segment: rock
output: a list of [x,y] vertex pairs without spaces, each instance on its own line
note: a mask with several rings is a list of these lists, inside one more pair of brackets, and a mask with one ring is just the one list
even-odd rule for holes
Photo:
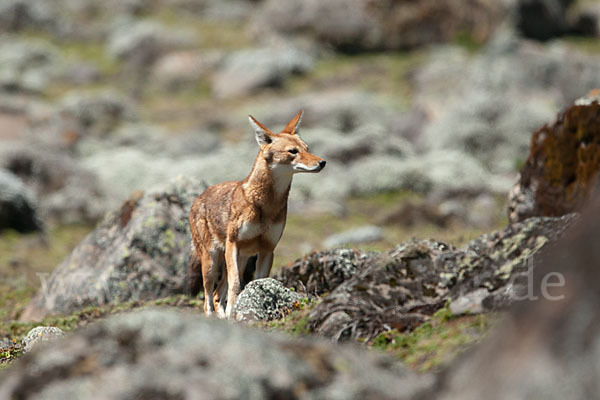
[[192,46],[193,40],[193,36],[190,32],[173,30],[173,29],[154,21],[146,20],[137,20],[124,19],[116,23],[113,31],[108,39],[107,46],[107,52],[113,57],[137,64],[147,62],[152,63],[159,56],[165,52],[184,48]]
[[153,67],[152,74],[156,83],[160,86],[169,90],[175,90],[184,88],[199,81],[199,79],[206,77],[212,71],[221,63],[224,56],[220,51],[199,52],[195,51],[176,51],[165,55],[158,59],[156,63]]
[[505,193],[510,187],[512,181],[501,176],[491,174],[480,162],[469,155],[461,152],[449,149],[445,150],[441,149],[403,159],[392,156],[372,156],[366,157],[360,162],[350,166],[347,174],[353,177],[351,193],[357,195],[363,195],[395,190],[406,189],[422,193],[428,193],[435,189],[439,191],[451,191],[466,190],[496,193]]
[[[510,302],[511,286],[517,286],[516,277],[528,272],[529,267],[535,264],[531,260],[545,246],[556,242],[576,219],[573,215],[557,218],[532,218],[521,223],[509,225],[506,229],[482,236],[460,250],[444,243],[431,240],[414,241],[401,244],[396,249],[384,254],[373,253],[363,258],[357,272],[342,280],[335,289],[318,304],[309,315],[310,327],[313,332],[339,341],[360,338],[369,341],[385,330],[394,329],[401,331],[410,330],[425,321],[449,301],[462,302],[461,297],[470,297],[469,303],[462,308],[478,309],[479,304],[486,310],[504,307]],[[482,297],[478,289],[484,289],[490,294],[478,300],[475,295]],[[308,276],[301,278],[307,281],[316,278]]]
[[453,210],[449,210],[441,206],[437,206],[429,202],[417,202],[409,201],[404,203],[396,209],[381,219],[381,224],[392,225],[397,225],[405,227],[410,227],[419,224],[430,224],[442,227],[446,227],[456,212]]
[[58,49],[51,45],[46,43],[25,40],[15,37],[7,37],[0,44],[0,90],[7,92],[25,92],[38,94],[43,92],[54,77],[58,75],[59,68]]
[[131,121],[136,119],[136,111],[131,101],[124,96],[113,91],[105,91],[98,93],[80,93],[78,92],[70,93],[62,99],[61,103],[60,112],[69,114],[75,119],[78,125],[78,129],[82,136],[105,136],[120,124],[125,121]]
[[434,261],[437,256],[453,248],[441,242],[429,241],[414,241],[400,246],[386,255],[372,254],[368,262],[353,276],[343,282],[319,303],[311,312],[309,316],[311,330],[320,335],[328,337],[336,341],[363,338],[368,341],[384,330],[384,326],[402,331],[413,328],[425,320],[428,313],[436,310],[443,306],[444,302],[442,295],[445,290],[438,291],[437,285],[439,280]]
[[[84,167],[97,172],[102,192],[106,194],[107,200],[112,207],[117,207],[132,191],[150,187],[172,179],[178,176],[201,176],[210,185],[229,180],[241,180],[250,172],[256,152],[256,142],[250,146],[243,146],[228,147],[204,154],[200,157],[196,154],[175,157],[162,152],[154,153],[147,153],[130,146],[104,149],[93,154],[83,160]],[[227,165],[227,168],[215,168],[220,165]]]
[[279,87],[288,76],[294,74],[303,74],[311,70],[314,64],[313,56],[299,49],[291,48],[260,48],[239,50],[224,58],[223,65],[213,78],[213,93],[219,98],[228,98],[253,94],[258,89],[266,87]]
[[[302,135],[308,135],[311,128],[318,128],[313,130],[314,134],[309,139],[312,145],[314,139],[324,141],[328,139],[324,134],[334,130],[339,135],[350,135],[359,128],[366,125],[374,127],[378,125],[391,129],[391,121],[398,117],[397,111],[388,108],[381,99],[368,92],[355,89],[325,89],[317,92],[311,92],[297,96],[277,99],[262,106],[257,105],[259,109],[247,110],[269,126],[276,126],[286,119],[288,115],[297,113],[299,108],[305,111],[302,122]],[[327,128],[327,132],[322,131]]]
[[303,138],[310,142],[312,147],[318,148],[319,152],[325,159],[346,165],[355,163],[364,157],[372,155],[390,155],[400,159],[407,158],[414,155],[415,152],[412,144],[408,141],[400,137],[390,135],[385,125],[373,123],[365,123],[348,132],[332,131],[328,129],[309,129],[303,130]]
[[78,62],[73,62],[64,67],[60,77],[61,81],[67,82],[76,85],[90,85],[99,82],[102,77],[102,73],[99,67],[91,63],[83,61]]
[[39,211],[44,220],[66,223],[97,222],[107,210],[104,193],[100,190],[98,181],[94,173],[84,167],[70,155],[59,152],[50,152],[48,147],[38,148],[31,146],[19,146],[0,151],[0,165],[19,177],[37,196],[39,204]]
[[529,145],[530,132],[547,120],[550,111],[547,107],[536,102],[516,103],[508,97],[501,97],[490,91],[481,90],[470,92],[469,96],[456,103],[450,105],[448,110],[426,126],[421,137],[421,146],[426,149],[452,149],[472,156],[494,173],[514,173],[516,160],[519,154],[525,154]]
[[600,36],[600,5],[596,2],[584,2],[578,4],[577,14],[574,20],[572,28],[573,33],[588,36]]
[[450,302],[449,309],[454,315],[473,314],[477,314],[486,311],[483,304],[485,299],[491,295],[487,289],[482,288],[469,293],[459,297]]
[[250,281],[243,290],[239,295],[234,306],[234,313],[236,321],[269,321],[281,318],[294,309],[294,307],[303,297],[299,294],[285,287],[278,281],[272,278],[266,278]]
[[438,191],[434,191],[422,201],[410,201],[404,202],[397,208],[379,220],[381,224],[390,225],[397,225],[408,227],[420,224],[428,224],[447,228],[452,222],[481,229],[491,229],[500,225],[504,215],[504,202],[500,203],[499,199],[487,192],[463,190],[451,191]]
[[527,160],[521,170],[519,180],[510,192],[508,212],[510,221],[519,221],[532,216],[557,216],[580,210],[594,193],[600,192],[600,101],[599,92],[595,91],[587,98],[581,99],[558,116],[553,125],[544,125],[535,132],[531,139],[531,149]]
[[296,292],[306,294],[320,296],[325,293],[330,292],[346,280],[355,275],[363,265],[363,260],[368,259],[368,255],[357,250],[351,249],[337,249],[312,253],[286,267],[279,270],[274,278],[283,283],[285,287],[293,288]]
[[136,398],[174,398],[178,399],[211,398],[294,398],[362,399],[366,397],[382,399],[411,399],[421,392],[432,382],[430,376],[413,374],[397,362],[379,354],[348,346],[334,346],[330,342],[314,339],[299,339],[280,334],[252,329],[240,325],[171,310],[145,310],[113,316],[90,325],[61,341],[60,346],[47,347],[42,351],[34,351],[12,366],[0,379],[0,398],[43,398],[49,400],[93,397],[97,399]]
[[514,283],[510,281],[517,275],[526,272],[529,267],[533,267],[540,251],[544,248],[552,245],[562,237],[567,229],[572,226],[578,219],[577,214],[571,214],[556,218],[542,217],[531,218],[521,222],[508,225],[505,229],[486,234],[470,242],[462,249],[457,252],[446,254],[443,259],[443,271],[440,275],[439,286],[448,288],[453,299],[471,292],[479,288],[486,288],[491,293],[500,291]]
[[582,217],[579,223],[538,261],[531,277],[531,298],[516,302],[508,315],[498,322],[481,345],[469,352],[457,363],[443,370],[434,389],[422,397],[437,400],[461,399],[468,400],[485,398],[492,400],[511,398],[516,399],[570,399],[581,400],[590,398],[590,393],[598,393],[600,386],[596,373],[600,356],[600,324],[595,315],[600,305],[600,294],[597,287],[600,271],[597,267],[600,261],[597,239],[600,234],[600,204],[596,201]]
[[417,106],[426,111],[431,123],[425,127],[419,142],[420,152],[428,152],[434,149],[450,149],[466,153],[475,158],[496,175],[512,175],[528,154],[531,132],[553,118],[557,110],[571,103],[591,88],[600,86],[600,65],[598,56],[583,53],[572,47],[558,42],[551,45],[543,46],[518,39],[511,31],[501,31],[475,57],[455,47],[432,50],[429,61],[415,72],[414,79]]
[[37,215],[37,204],[34,195],[24,184],[19,178],[10,172],[0,168],[0,230],[9,228],[22,232],[28,232],[38,230],[42,228],[42,224]]
[[344,245],[366,243],[382,240],[383,236],[383,231],[379,226],[368,225],[349,230],[332,235],[326,238],[323,243],[323,246],[328,248],[337,247]]
[[22,340],[24,354],[31,351],[42,343],[48,342],[64,336],[65,334],[60,328],[48,326],[38,326],[38,327],[31,329],[25,336]]
[[109,213],[96,229],[83,240],[49,277],[42,276],[42,288],[23,312],[22,320],[38,319],[49,313],[68,313],[89,305],[101,305],[140,299],[151,299],[184,292],[184,281],[191,240],[188,223],[188,213],[193,201],[206,187],[203,183],[181,178],[164,187],[147,193],[139,192],[133,193],[120,209]]
[[489,228],[495,225],[499,219],[498,212],[499,206],[498,208],[497,201],[489,194],[483,193],[476,197],[468,206],[467,219],[469,225],[482,229]]
[[43,29],[52,30],[57,28],[58,21],[56,13],[50,4],[33,0],[5,0],[0,3],[0,30],[7,32],[18,32],[30,29]]
[[201,130],[197,130],[175,134],[155,125],[134,122],[132,123],[126,122],[121,124],[106,137],[85,137],[78,143],[77,148],[79,154],[84,157],[93,157],[105,153],[122,151],[128,149],[142,152],[148,156],[165,157],[172,158],[171,162],[175,165],[182,156],[193,156],[197,158],[201,155],[205,155],[218,150],[221,144],[217,134]]
[[569,22],[567,16],[567,10],[574,0],[517,0],[515,22],[517,27],[522,34],[527,37],[539,40],[547,40],[565,34],[569,31]]
[[259,12],[255,13],[253,24],[255,35],[261,37],[273,31],[279,34],[294,36],[301,34],[345,52],[355,53],[361,51],[408,49],[430,44],[454,40],[460,34],[466,34],[480,44],[487,39],[501,20],[505,11],[503,5],[477,0],[455,0],[443,2],[432,0],[406,1],[386,1],[375,4],[366,0],[354,0],[349,3],[343,0],[321,2],[317,0],[287,1],[268,0],[264,2]]

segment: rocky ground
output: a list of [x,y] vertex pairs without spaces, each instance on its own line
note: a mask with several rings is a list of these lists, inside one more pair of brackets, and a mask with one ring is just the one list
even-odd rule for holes
[[[595,335],[593,268],[599,258],[591,243],[599,211],[578,215],[600,189],[599,114],[600,61],[600,9],[594,1],[550,0],[354,1],[347,1],[211,0],[50,1],[8,0],[0,3],[0,367],[0,398],[82,398],[92,393],[99,398],[267,398],[489,398],[487,384],[498,398],[591,398],[596,391]],[[295,177],[286,230],[277,250],[273,278],[251,282],[240,296],[235,324],[201,317],[202,299],[186,296],[186,267],[190,238],[186,217],[192,199],[212,183],[245,177],[257,152],[246,114],[275,129],[304,108],[302,136],[329,163],[320,175]],[[529,292],[529,273],[538,291],[544,271],[564,274],[566,301],[515,302]],[[469,345],[483,341],[478,349],[463,353]]]

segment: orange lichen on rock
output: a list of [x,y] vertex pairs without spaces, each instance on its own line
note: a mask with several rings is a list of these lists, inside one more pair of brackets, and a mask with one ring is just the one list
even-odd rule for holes
[[600,106],[600,91],[594,90],[558,116],[556,121],[551,125],[545,125],[533,134],[531,141],[530,154],[520,173],[520,179],[509,195],[509,219],[514,222],[533,216],[557,216],[579,210],[597,189],[600,182]]

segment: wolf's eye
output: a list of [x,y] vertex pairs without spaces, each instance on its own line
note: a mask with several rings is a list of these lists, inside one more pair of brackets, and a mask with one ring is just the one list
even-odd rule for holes
[[288,152],[295,155],[296,154],[298,153],[298,149],[294,148],[290,149],[289,148]]

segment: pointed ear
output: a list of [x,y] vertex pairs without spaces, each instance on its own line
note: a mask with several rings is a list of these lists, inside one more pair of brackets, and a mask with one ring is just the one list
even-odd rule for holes
[[286,126],[282,131],[282,133],[296,134],[297,136],[299,133],[299,126],[301,122],[303,114],[303,110],[299,110],[301,111],[291,120],[289,122]]
[[249,121],[254,131],[256,140],[260,147],[261,146],[266,145],[272,142],[273,138],[271,136],[272,132],[250,115],[249,116]]

